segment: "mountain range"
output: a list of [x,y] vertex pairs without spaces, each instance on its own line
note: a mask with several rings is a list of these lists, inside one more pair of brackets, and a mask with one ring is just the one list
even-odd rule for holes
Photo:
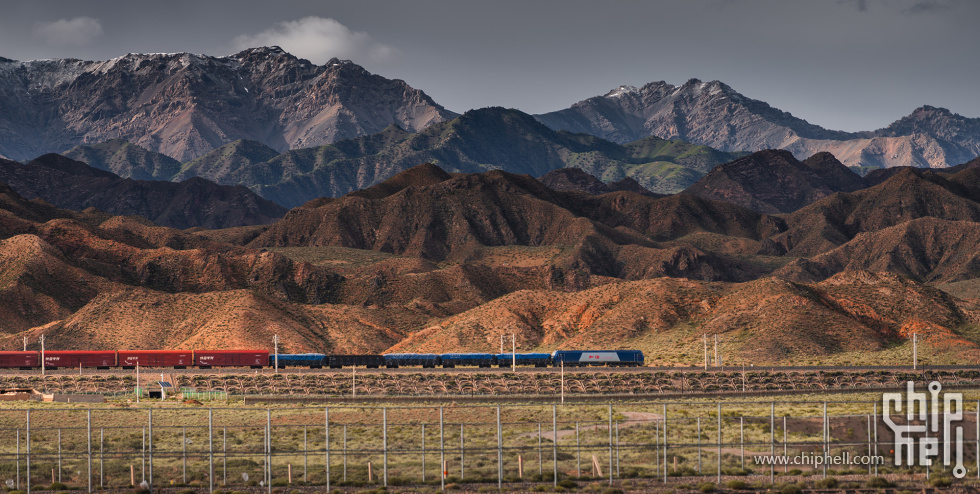
[[577,167],[610,182],[630,178],[649,190],[660,193],[671,193],[683,190],[715,166],[745,154],[718,151],[707,147],[649,137],[623,146],[588,135],[552,131],[524,112],[496,107],[468,111],[457,118],[434,124],[414,134],[392,124],[382,132],[312,148],[296,149],[281,153],[259,142],[248,140],[234,141],[182,165],[170,161],[164,156],[118,141],[74,147],[64,155],[127,176],[149,176],[157,180],[185,180],[192,177],[202,177],[220,184],[245,186],[266,198],[287,207],[293,207],[323,196],[334,197],[378,183],[402,171],[422,163],[434,163],[448,171],[470,173],[496,169],[539,176],[556,169]]
[[[279,152],[314,147],[380,132],[392,124],[410,133],[458,117],[404,82],[372,74],[350,61],[333,59],[321,66],[293,56],[276,47],[260,47],[223,57],[188,54],[130,54],[106,61],[44,60],[22,62],[0,59],[0,156],[23,161],[43,154],[120,139],[186,163],[237,140],[252,140]],[[847,166],[874,168],[905,166],[940,168],[966,162],[980,155],[980,119],[963,117],[946,109],[924,106],[882,129],[849,133],[825,129],[741,94],[722,82],[692,79],[679,86],[660,81],[637,87],[624,85],[561,110],[534,116],[551,129],[588,134],[623,145],[650,137],[688,142],[728,152],[752,152],[767,149],[787,149],[800,159],[828,151]],[[153,174],[133,177],[160,179],[174,164],[159,160]],[[350,190],[370,185],[358,182]]]
[[51,152],[60,152],[81,144],[93,144],[120,138],[183,162],[188,161],[237,139],[255,140],[280,151],[320,145],[342,139],[379,132],[392,123],[413,131],[456,116],[401,80],[391,80],[370,73],[352,62],[334,59],[321,66],[297,58],[274,46],[244,50],[231,56],[215,57],[185,53],[159,54],[129,54],[106,61],[84,61],[73,59],[42,60],[22,62],[0,58],[0,151],[0,155],[16,160],[28,159]]
[[679,87],[662,81],[649,83],[641,87],[621,86],[603,95],[580,101],[569,108],[535,116],[550,128],[595,135],[614,142],[625,143],[649,136],[682,140],[727,151],[757,151],[767,149],[787,149],[802,159],[821,152],[830,152],[847,166],[879,168],[901,166],[941,168],[966,162],[980,155],[980,118],[967,118],[941,108],[923,106],[881,130],[852,133],[828,130],[770,106],[764,102],[746,97],[720,81],[705,82],[693,78]]

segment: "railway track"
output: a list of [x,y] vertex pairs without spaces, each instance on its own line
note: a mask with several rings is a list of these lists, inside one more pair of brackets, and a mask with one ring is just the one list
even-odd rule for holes
[[[556,367],[517,367],[516,374],[552,374],[589,372],[635,374],[644,374],[661,372],[672,373],[682,373],[783,372],[826,372],[909,371],[923,372],[930,371],[980,371],[980,365],[921,365],[914,369],[910,365],[900,366],[743,366],[707,367],[642,367],[569,366],[563,369]],[[516,372],[508,367],[479,368],[475,367],[435,368],[404,367],[398,368],[378,368],[312,369],[300,367],[281,368],[277,371],[271,368],[256,369],[244,368],[219,368],[202,369],[192,368],[182,369],[142,367],[140,372],[148,377],[154,374],[181,375],[237,375],[312,374],[387,374],[400,375],[423,374],[435,375],[444,374],[509,374]],[[80,369],[59,368],[45,370],[44,375],[56,376],[67,375],[135,375],[136,370],[119,368],[103,369],[86,368]],[[0,369],[0,375],[41,376],[41,370]]]

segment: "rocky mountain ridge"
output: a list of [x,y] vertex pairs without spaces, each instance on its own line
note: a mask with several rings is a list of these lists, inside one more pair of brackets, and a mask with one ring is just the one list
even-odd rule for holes
[[0,143],[0,155],[20,161],[51,152],[61,152],[80,144],[93,144],[120,138],[181,161],[189,161],[238,138],[256,140],[280,151],[318,145],[377,132],[393,123],[414,131],[456,116],[401,80],[392,80],[372,74],[350,61],[334,59],[321,66],[293,56],[274,46],[246,50],[230,56],[218,57],[185,53],[159,54],[129,54],[106,61],[85,61],[73,59],[26,61],[0,61],[0,135],[6,136]]
[[[172,175],[153,175],[157,180],[182,180],[197,176],[222,184],[245,186],[266,198],[288,207],[293,207],[322,196],[335,197],[376,184],[402,171],[426,162],[435,163],[449,171],[470,173],[496,169],[539,176],[557,168],[578,167],[611,183],[630,178],[655,193],[670,193],[682,190],[716,165],[740,157],[743,153],[728,153],[684,142],[647,138],[622,146],[588,135],[552,131],[527,114],[516,110],[492,107],[467,112],[457,118],[432,125],[415,134],[392,124],[381,132],[313,148],[296,149],[281,153],[259,142],[243,140],[231,142],[183,165]],[[136,157],[136,165],[128,168],[118,160],[122,148],[117,144],[106,143],[95,146],[78,146],[65,154],[76,159],[91,159],[93,163],[119,163],[115,169],[122,173],[136,174],[173,169],[152,164],[161,161],[130,150],[128,154]]]
[[766,149],[787,149],[801,160],[819,152],[830,152],[847,166],[881,168],[899,166],[941,168],[966,162],[980,155],[980,118],[967,118],[944,109],[924,106],[885,128],[874,131],[852,133],[825,129],[777,109],[764,102],[746,97],[720,81],[705,82],[693,78],[677,87],[662,81],[649,83],[640,88],[621,86],[604,95],[586,99],[566,109],[535,116],[551,128],[591,134],[616,142],[625,143],[649,136],[682,140],[726,151],[758,151]]
[[49,154],[37,158],[26,164],[0,159],[0,181],[12,187],[20,195],[29,199],[39,198],[59,207],[78,211],[94,208],[113,215],[139,215],[161,226],[183,229],[190,228],[223,228],[272,223],[285,215],[286,209],[270,201],[265,200],[243,187],[218,185],[199,177],[181,182],[151,181],[127,179],[56,154]]

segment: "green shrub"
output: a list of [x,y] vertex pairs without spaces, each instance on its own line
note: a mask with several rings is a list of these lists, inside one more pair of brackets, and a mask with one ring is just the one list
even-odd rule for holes
[[891,487],[892,484],[886,479],[882,477],[873,477],[866,482],[866,486],[870,488],[886,488]]
[[832,477],[828,477],[828,478],[815,481],[814,484],[814,488],[819,489],[831,489],[839,487],[839,482],[836,478]]
[[803,490],[799,485],[795,484],[787,484],[782,486],[779,490],[780,494],[802,494]]
[[749,485],[747,482],[740,480],[731,480],[725,484],[727,488],[735,490],[745,490],[749,489]]
[[558,486],[560,486],[567,489],[572,489],[577,487],[578,485],[576,482],[570,479],[563,479],[558,482]]
[[59,482],[55,482],[51,484],[50,490],[55,491],[63,491],[68,490],[68,487],[63,483]]
[[618,488],[612,487],[606,487],[602,492],[602,494],[624,494],[622,490]]
[[929,482],[933,487],[942,488],[949,487],[952,483],[952,479],[945,477],[936,477]]
[[708,494],[713,493],[716,489],[716,485],[711,482],[706,482],[699,484],[697,488],[703,493]]
[[802,470],[798,469],[792,469],[787,472],[787,475],[791,475],[796,476],[800,475],[803,473]]

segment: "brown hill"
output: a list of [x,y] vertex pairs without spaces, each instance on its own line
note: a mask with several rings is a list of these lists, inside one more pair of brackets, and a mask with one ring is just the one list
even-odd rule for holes
[[[970,198],[974,193],[971,189],[931,171],[924,170],[904,169],[876,186],[850,193],[835,194],[785,216],[787,230],[766,240],[763,250],[772,253],[796,256],[810,256],[830,250],[844,244],[859,233],[877,231],[918,218],[931,217],[952,221],[980,222],[980,204]],[[960,173],[972,173],[968,170]]]
[[45,333],[49,349],[190,348],[270,348],[274,334],[280,336],[280,352],[376,353],[382,351],[404,337],[381,317],[367,310],[354,307],[326,305],[314,306],[292,304],[248,290],[234,290],[203,293],[166,293],[140,288],[130,288],[100,295],[68,317],[31,331],[29,337]]
[[62,208],[80,210],[93,207],[114,215],[140,215],[160,225],[183,229],[193,227],[218,228],[271,223],[285,214],[286,210],[273,202],[265,200],[243,187],[222,186],[197,177],[180,183],[124,179],[116,175],[55,154],[48,154],[24,164],[0,159],[0,179],[26,198],[40,198]]
[[930,283],[942,283],[960,281],[977,277],[980,272],[980,252],[976,249],[980,242],[980,223],[965,221],[951,221],[930,217],[924,217],[879,230],[862,233],[836,249],[813,257],[798,259],[775,272],[777,276],[804,282],[819,281],[844,270],[866,270],[893,273]]
[[716,167],[684,192],[706,198],[727,202],[765,213],[775,214],[791,212],[838,191],[853,191],[865,187],[861,177],[848,169],[828,153],[817,154],[802,162],[797,161],[789,151],[765,150]]
[[[975,305],[958,301],[940,291],[897,276],[849,271],[818,284],[800,285],[770,277],[743,284],[708,283],[665,278],[607,285],[575,293],[536,291],[515,292],[477,308],[443,320],[407,338],[389,351],[494,351],[501,335],[516,334],[521,351],[594,348],[643,348],[654,362],[696,365],[703,362],[701,336],[718,334],[726,363],[805,363],[811,359],[842,352],[874,352],[893,342],[903,341],[909,328],[924,325],[923,320],[944,334],[956,336],[954,329],[965,323],[976,324],[980,315]],[[955,350],[968,359],[980,354],[977,345],[960,337],[964,344]]]
[[531,177],[496,171],[480,174],[461,174],[448,178],[429,165],[408,170],[393,179],[361,192],[296,209],[249,243],[249,247],[334,246],[418,256],[434,261],[460,261],[484,246],[564,246],[570,248],[552,264],[560,270],[580,269],[595,275],[632,279],[655,276],[686,276],[702,279],[747,279],[747,275],[710,254],[686,245],[664,247],[651,240],[663,234],[674,237],[705,229],[725,234],[759,237],[763,230],[779,229],[778,222],[762,222],[759,214],[730,205],[687,196],[656,199],[625,191],[592,197],[571,196],[551,190]]
[[27,201],[8,188],[0,186],[0,230],[5,238],[0,243],[0,258],[4,259],[0,279],[0,310],[9,315],[4,331],[18,331],[64,317],[80,308],[99,295],[129,286],[147,287],[167,292],[205,292],[235,289],[249,289],[275,298],[306,303],[321,303],[337,297],[341,278],[325,269],[301,264],[275,253],[252,251],[213,242],[200,237],[98,212],[75,213],[54,208],[44,204]]

